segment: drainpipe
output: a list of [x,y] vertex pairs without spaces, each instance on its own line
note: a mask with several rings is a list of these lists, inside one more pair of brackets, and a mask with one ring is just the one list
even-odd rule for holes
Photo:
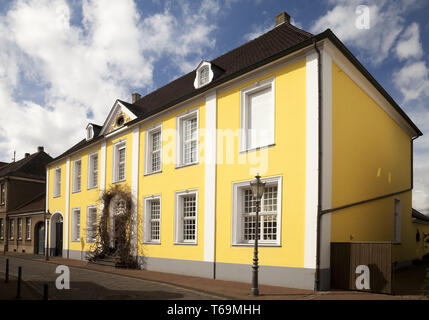
[[316,261],[315,284],[315,290],[318,291],[320,290],[320,252],[321,232],[320,228],[322,212],[322,116],[323,118],[322,109],[322,69],[321,54],[318,48],[316,39],[313,39],[314,48],[317,53],[318,57],[318,123],[319,121],[318,128],[318,193],[317,216],[317,226]]

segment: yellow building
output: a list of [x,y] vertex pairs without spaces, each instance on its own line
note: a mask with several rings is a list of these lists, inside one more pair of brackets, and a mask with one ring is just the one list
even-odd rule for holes
[[255,231],[255,204],[251,197],[249,182],[259,173],[266,185],[261,207],[259,249],[260,283],[311,289],[329,287],[330,242],[375,241],[395,242],[394,261],[403,263],[418,258],[412,216],[412,140],[422,134],[396,103],[330,30],[315,36],[291,25],[289,16],[284,12],[276,18],[276,26],[264,35],[211,61],[202,61],[195,70],[144,97],[134,93],[131,104],[117,99],[102,127],[91,123],[87,126],[85,139],[53,160],[47,167],[47,207],[52,215],[49,239],[51,252],[62,238],[62,256],[84,260],[94,241],[94,229],[104,205],[100,200],[101,194],[113,185],[125,185],[130,188],[133,200],[132,243],[141,267],[145,269],[240,281],[250,281]]

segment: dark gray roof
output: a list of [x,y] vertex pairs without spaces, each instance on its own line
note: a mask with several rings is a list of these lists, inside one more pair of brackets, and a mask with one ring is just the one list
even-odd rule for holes
[[0,168],[0,177],[10,176],[32,178],[46,180],[46,171],[45,167],[53,158],[43,151],[29,155],[18,161],[9,164]]
[[429,223],[429,216],[423,214],[417,210],[413,208],[412,211],[412,217],[422,221],[427,222]]

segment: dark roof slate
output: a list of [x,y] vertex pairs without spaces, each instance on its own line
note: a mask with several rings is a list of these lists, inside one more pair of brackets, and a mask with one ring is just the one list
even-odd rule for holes
[[25,203],[24,203],[12,211],[9,211],[8,214],[13,214],[28,213],[41,211],[45,211],[46,196],[45,192],[39,194],[32,199]]
[[417,210],[413,208],[412,211],[412,217],[417,219],[418,220],[424,221],[429,223],[429,216],[425,215],[421,213]]
[[43,151],[40,152],[37,152],[18,161],[9,164],[0,168],[0,177],[10,176],[41,179],[44,180],[46,179],[46,171],[45,167],[53,158]]

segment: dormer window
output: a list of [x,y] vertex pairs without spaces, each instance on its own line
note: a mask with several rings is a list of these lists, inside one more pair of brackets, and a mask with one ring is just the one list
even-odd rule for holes
[[196,89],[201,88],[201,87],[206,85],[212,81],[213,79],[214,74],[211,65],[211,63],[206,61],[202,61],[197,68],[196,73],[196,77],[194,83],[195,90]]
[[91,124],[87,126],[87,134],[86,139],[87,141],[92,139],[94,136],[94,132],[93,127]]

